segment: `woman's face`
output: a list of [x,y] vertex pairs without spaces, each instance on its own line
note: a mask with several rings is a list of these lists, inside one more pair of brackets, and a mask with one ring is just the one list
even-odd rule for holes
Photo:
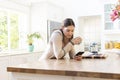
[[63,27],[63,32],[66,38],[71,38],[73,35],[74,29],[75,27],[71,25],[72,26]]

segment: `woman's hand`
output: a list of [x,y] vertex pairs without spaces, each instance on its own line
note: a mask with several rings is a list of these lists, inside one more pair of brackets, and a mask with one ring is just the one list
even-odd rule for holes
[[74,38],[70,41],[75,45],[77,45],[81,43],[82,42],[82,38],[81,37],[77,37],[75,38]]
[[76,56],[73,58],[78,61],[81,61],[82,60],[82,56],[80,55]]

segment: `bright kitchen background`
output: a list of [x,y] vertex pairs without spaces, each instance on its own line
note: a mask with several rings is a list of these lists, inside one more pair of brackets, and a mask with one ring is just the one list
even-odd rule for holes
[[[35,49],[36,51],[40,51],[45,49],[47,44],[47,21],[50,20],[60,22],[66,18],[69,17],[73,18],[74,22],[75,20],[76,27],[75,32],[75,36],[81,36],[83,39],[83,41],[81,45],[77,46],[75,46],[77,51],[80,50],[84,50],[86,46],[88,46],[91,42],[95,42],[99,43],[100,46],[104,47],[104,44],[100,44],[103,42],[104,38],[103,30],[104,28],[104,4],[107,3],[114,3],[117,1],[113,0],[81,0],[83,1],[79,0],[0,0],[0,15],[4,16],[6,21],[3,22],[7,23],[5,26],[3,23],[0,25],[4,25],[4,28],[4,29],[0,27],[1,31],[5,32],[4,33],[0,32],[0,42],[2,50],[23,50],[27,50],[27,39],[26,37],[28,33],[36,32],[40,32],[41,36],[42,34],[43,39],[39,41],[37,39],[34,44],[36,48]],[[4,45],[3,43],[2,41],[4,41]],[[2,19],[0,19],[0,20],[4,20]]]

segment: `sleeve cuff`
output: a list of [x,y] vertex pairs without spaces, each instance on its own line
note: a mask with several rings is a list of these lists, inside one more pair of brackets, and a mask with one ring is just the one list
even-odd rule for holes
[[69,42],[73,45],[75,44],[71,41]]

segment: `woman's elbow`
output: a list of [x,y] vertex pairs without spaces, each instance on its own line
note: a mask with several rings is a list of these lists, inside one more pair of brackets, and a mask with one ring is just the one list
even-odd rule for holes
[[63,58],[65,55],[65,53],[61,52],[59,52],[59,53],[55,55],[56,59],[63,59]]
[[60,56],[56,56],[56,59],[59,60],[62,58]]
[[56,57],[57,60],[62,59],[63,59],[64,56],[59,55],[57,56]]

